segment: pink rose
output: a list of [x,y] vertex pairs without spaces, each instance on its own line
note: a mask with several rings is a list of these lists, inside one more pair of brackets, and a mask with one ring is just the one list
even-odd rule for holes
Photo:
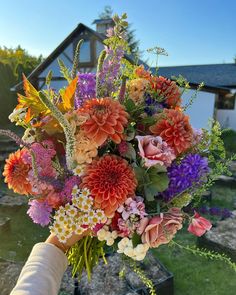
[[142,241],[143,243],[147,243],[149,247],[154,248],[156,248],[163,244],[166,244],[170,242],[173,238],[177,231],[178,230],[182,228],[183,217],[180,209],[178,208],[172,208],[166,213],[162,213],[158,216],[156,216],[150,219],[142,235]]
[[172,162],[176,157],[172,148],[168,146],[166,142],[162,140],[161,136],[156,136],[149,135],[145,136],[135,136],[138,141],[139,153],[141,157],[145,160],[145,165],[146,167],[150,167],[157,164],[163,166],[163,165],[167,167],[171,165]]
[[206,219],[200,216],[199,213],[195,212],[194,217],[193,216],[192,221],[188,228],[188,231],[193,234],[199,237],[203,235],[205,232],[210,230],[212,226],[212,224]]

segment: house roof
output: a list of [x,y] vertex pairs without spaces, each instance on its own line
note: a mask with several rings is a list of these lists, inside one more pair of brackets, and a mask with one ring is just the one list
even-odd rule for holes
[[[63,42],[59,44],[53,52],[40,64],[33,70],[27,78],[31,81],[39,76],[41,72],[43,72],[51,63],[53,61],[59,57],[60,53],[64,51],[66,47],[70,44],[72,40],[78,36],[79,36],[82,31],[86,30],[93,34],[94,35],[102,42],[106,39],[105,35],[101,34],[85,25],[81,23],[79,23],[77,27],[65,38]],[[18,84],[11,88],[11,91],[17,91],[21,90],[23,86],[22,82],[18,83]],[[125,57],[128,61],[133,62],[135,58],[131,55],[125,55]],[[145,63],[140,60],[138,60],[138,64]]]
[[112,18],[108,18],[106,19],[95,19],[92,24],[109,24],[114,23],[114,22]]
[[180,66],[160,67],[158,71],[160,75],[170,78],[173,76],[177,76],[181,75],[185,78],[190,82],[196,84],[200,84],[202,81],[207,86],[223,88],[236,88],[236,63],[229,64],[218,64],[198,65]]

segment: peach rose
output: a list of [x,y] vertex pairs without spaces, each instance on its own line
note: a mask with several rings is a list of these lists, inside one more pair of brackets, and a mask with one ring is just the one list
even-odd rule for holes
[[168,146],[166,142],[162,140],[161,136],[156,136],[149,135],[145,136],[135,136],[138,141],[139,152],[140,156],[145,160],[144,164],[146,167],[150,167],[157,164],[168,167],[176,157],[172,148]]
[[158,216],[156,216],[150,219],[142,235],[142,241],[143,243],[147,243],[150,248],[156,248],[163,244],[166,244],[170,242],[174,237],[177,231],[178,230],[182,228],[183,216],[180,209],[178,208],[172,208],[166,213],[162,213]]

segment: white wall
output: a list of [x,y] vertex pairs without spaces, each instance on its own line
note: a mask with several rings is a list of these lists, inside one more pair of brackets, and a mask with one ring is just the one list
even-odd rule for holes
[[217,110],[217,119],[220,123],[223,128],[230,128],[236,130],[236,105],[234,110]]
[[[208,124],[209,118],[212,118],[214,113],[215,98],[215,94],[203,91],[199,91],[196,98],[194,99],[194,103],[187,109],[185,113],[190,116],[190,120],[191,124],[194,128],[204,128],[208,127]],[[183,101],[183,105],[186,105],[189,101],[190,97],[195,94],[195,90],[190,89],[187,93],[186,91],[182,96]]]

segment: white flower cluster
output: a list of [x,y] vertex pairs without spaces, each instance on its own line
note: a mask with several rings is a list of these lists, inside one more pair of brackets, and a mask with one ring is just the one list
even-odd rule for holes
[[118,236],[118,235],[117,231],[113,231],[111,232],[110,233],[109,228],[106,224],[104,227],[97,232],[97,236],[99,241],[106,241],[106,243],[108,246],[112,246],[113,245],[115,240]]
[[62,205],[56,212],[54,216],[54,222],[50,229],[51,233],[54,233],[58,238],[60,242],[65,242],[72,236],[73,232],[78,235],[82,234],[85,230],[89,229],[93,229],[97,224],[106,222],[107,218],[105,215],[103,210],[97,209],[93,209],[93,205],[94,201],[90,194],[89,189],[84,189],[80,190],[76,185],[72,191],[72,204],[67,203],[64,208]]
[[16,125],[20,125],[24,123],[25,115],[26,117],[27,108],[19,108],[17,109],[15,108],[12,113],[8,117],[11,122],[16,122]]
[[118,248],[117,252],[119,253],[123,253],[127,256],[135,260],[140,261],[144,259],[146,255],[149,248],[149,247],[146,243],[144,244],[139,244],[135,247],[133,247],[132,239],[131,241],[129,238],[125,237],[118,243]]

